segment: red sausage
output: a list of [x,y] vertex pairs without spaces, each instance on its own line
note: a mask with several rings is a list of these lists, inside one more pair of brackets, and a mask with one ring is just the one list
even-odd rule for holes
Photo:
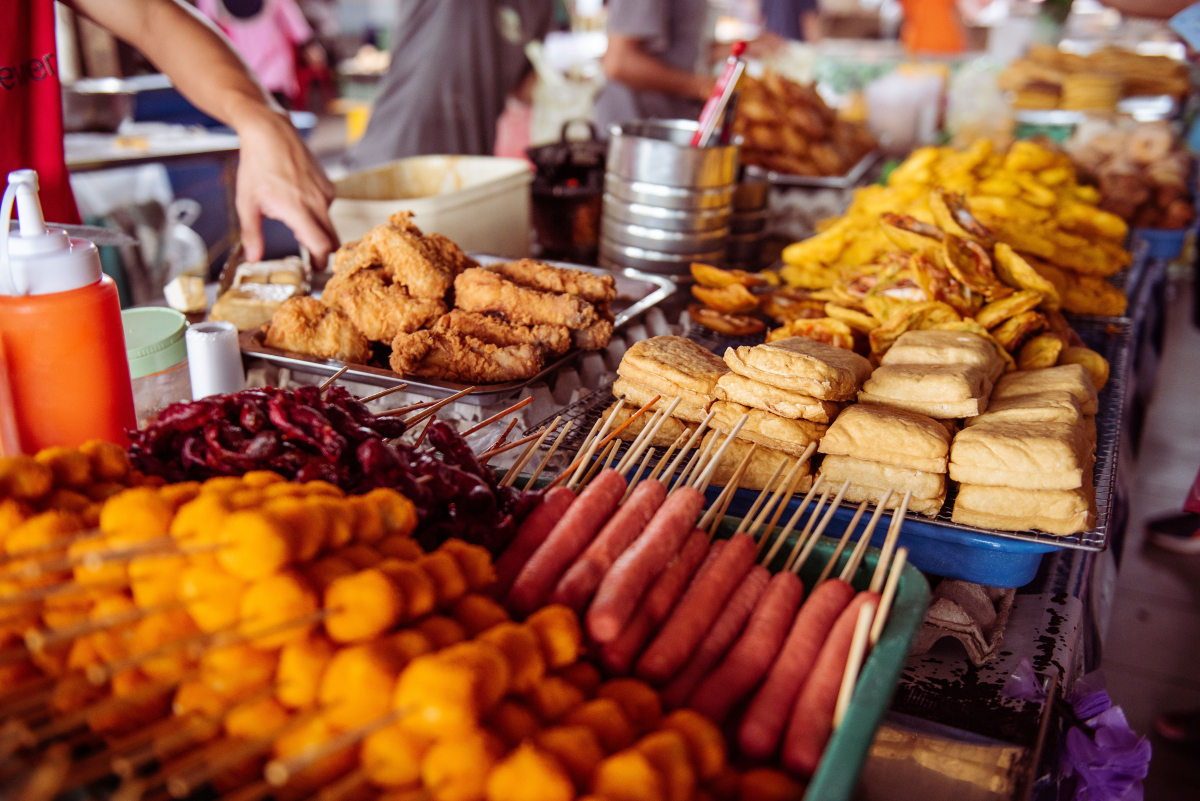
[[508,595],[508,605],[519,614],[529,614],[544,603],[547,596],[570,564],[584,549],[616,509],[627,487],[624,478],[614,470],[606,469],[598,474],[570,507],[518,574]]
[[854,632],[861,607],[868,602],[878,606],[880,599],[879,593],[860,591],[838,618],[822,648],[816,662],[795,703],[782,750],[784,767],[809,777],[815,772],[833,729],[833,720],[837,699],[850,650]]
[[502,599],[507,595],[516,577],[530,557],[545,540],[559,520],[564,515],[575,499],[574,491],[564,486],[558,486],[548,491],[537,506],[528,514],[511,543],[495,562],[496,581],[491,591],[495,598]]
[[587,629],[596,641],[604,643],[615,639],[632,616],[643,596],[674,555],[678,553],[684,541],[693,529],[705,503],[705,496],[693,487],[683,487],[670,496],[657,511],[643,533],[621,554],[600,583],[587,615]]
[[792,571],[782,571],[773,577],[741,636],[716,669],[705,677],[691,697],[690,707],[716,721],[723,721],[735,705],[752,692],[767,673],[780,650],[803,596],[803,584]]
[[768,586],[771,576],[767,569],[756,564],[745,576],[712,626],[687,666],[674,678],[662,694],[664,705],[672,709],[684,706],[696,687],[736,641]]
[[757,556],[757,547],[753,538],[743,533],[732,536],[723,551],[707,571],[698,574],[656,636],[638,661],[635,672],[639,677],[652,682],[666,682],[678,673],[692,656],[726,603],[754,564]]
[[691,534],[680,551],[671,561],[647,593],[646,597],[620,634],[602,647],[602,657],[606,667],[614,674],[626,676],[646,643],[683,593],[692,577],[723,549],[725,541],[719,541],[710,547],[706,532],[696,529]]
[[667,490],[658,480],[647,480],[639,483],[623,506],[612,516],[580,557],[564,574],[549,599],[549,603],[562,603],[581,613],[616,559],[642,532],[665,499]]
[[774,754],[787,724],[789,714],[804,682],[809,674],[821,648],[838,617],[854,597],[855,589],[840,579],[830,579],[820,585],[801,606],[781,649],[745,714],[738,732],[739,745],[744,754],[754,759],[766,759]]

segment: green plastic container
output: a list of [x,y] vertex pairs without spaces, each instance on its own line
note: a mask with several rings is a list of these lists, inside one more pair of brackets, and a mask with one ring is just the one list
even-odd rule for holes
[[[808,786],[804,801],[849,801],[852,797],[870,745],[887,709],[916,634],[924,618],[930,599],[930,588],[923,574],[910,564],[905,564],[889,619],[877,644],[865,661],[848,711],[841,726],[833,733],[817,771]],[[822,537],[799,573],[807,593],[836,548],[838,539]],[[858,590],[866,589],[879,559],[880,550],[869,546],[851,583]],[[768,567],[773,572],[780,570],[797,538],[794,531]],[[848,560],[854,543],[866,524],[865,518],[857,528],[831,575],[836,577]],[[733,534],[741,518],[725,517],[718,529],[717,537],[727,537]],[[881,517],[877,527],[883,528],[890,522],[890,516]]]

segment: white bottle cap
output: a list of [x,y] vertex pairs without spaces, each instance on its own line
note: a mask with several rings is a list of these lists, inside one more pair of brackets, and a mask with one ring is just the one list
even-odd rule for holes
[[[36,295],[67,291],[94,284],[102,278],[102,272],[98,252],[94,244],[85,239],[69,237],[62,229],[46,229],[38,195],[38,183],[36,171],[26,169],[9,172],[7,186],[0,204],[0,295]],[[9,233],[14,203],[20,221],[19,232]]]

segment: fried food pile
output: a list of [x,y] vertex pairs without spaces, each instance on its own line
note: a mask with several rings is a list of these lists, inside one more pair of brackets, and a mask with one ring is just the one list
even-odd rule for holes
[[999,77],[1000,88],[1015,92],[1014,107],[1020,109],[1090,109],[1113,108],[1121,97],[1156,95],[1184,96],[1190,88],[1187,65],[1164,56],[1146,56],[1114,47],[1107,47],[1086,56],[1061,51],[1048,45],[1032,45],[1024,58],[1014,61]]
[[864,126],[839,119],[834,111],[828,107],[812,85],[807,86],[788,80],[768,69],[760,81],[745,74],[739,82],[740,95],[734,131],[745,139],[740,154],[740,162],[788,174],[807,176],[843,176],[877,144]]
[[[943,302],[953,313],[939,323],[974,317],[983,306],[1025,289],[1042,294],[1044,309],[1110,316],[1122,315],[1126,305],[1125,293],[1104,280],[1132,262],[1132,255],[1121,246],[1129,228],[1123,219],[1096,206],[1101,196],[1094,187],[1078,185],[1069,157],[1033,142],[1017,141],[1005,152],[996,152],[989,140],[979,140],[967,149],[921,148],[893,171],[886,186],[860,188],[845,215],[828,220],[819,234],[784,248],[781,275],[792,287],[826,290],[818,298],[867,313],[878,325],[889,322],[891,312],[909,302]],[[873,328],[872,320],[856,317],[860,327]]]
[[[335,255],[334,273],[320,300],[299,297],[283,304],[267,329],[266,346],[364,365],[378,360],[399,373],[473,384],[529,379],[541,371],[547,357],[561,355],[573,346],[585,350],[605,348],[611,338],[614,318],[608,305],[617,297],[614,278],[561,268],[526,259],[483,269],[450,240],[439,234],[424,235],[411,221],[411,214],[402,210],[355,242],[344,245]],[[392,349],[388,357],[375,344]]]
[[1114,124],[1104,120],[1089,120],[1077,128],[1066,149],[1079,169],[1098,185],[1101,195],[1100,208],[1117,215],[1133,226],[1144,228],[1181,229],[1190,225],[1195,216],[1194,204],[1187,186],[1193,161],[1169,123],[1162,121],[1126,124]]

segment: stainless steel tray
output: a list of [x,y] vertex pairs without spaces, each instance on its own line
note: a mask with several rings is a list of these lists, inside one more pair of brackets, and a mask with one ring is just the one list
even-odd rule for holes
[[[388,388],[403,382],[408,384],[407,392],[437,398],[448,396],[466,388],[468,384],[404,375],[386,369],[326,359],[268,347],[263,342],[262,328],[252,331],[242,332],[239,337],[242,354],[298,371],[328,376],[345,367],[349,368],[344,375],[345,380]],[[610,274],[615,277],[618,296],[612,305],[615,316],[614,329],[618,330],[630,321],[676,292],[676,284],[668,277],[651,274],[628,268],[609,270],[563,262],[547,261],[550,265],[601,274]],[[545,377],[585,352],[574,348],[562,356],[548,362],[540,372],[528,379],[483,385],[474,392],[462,398],[460,402],[478,405],[490,405],[516,396],[525,387]],[[484,254],[470,254],[482,265],[507,262],[512,259]]]
[[875,150],[868,153],[843,176],[802,176],[783,173],[748,164],[745,168],[746,175],[759,180],[765,180],[774,185],[816,188],[848,189],[856,187],[867,171],[882,158],[882,152]]

